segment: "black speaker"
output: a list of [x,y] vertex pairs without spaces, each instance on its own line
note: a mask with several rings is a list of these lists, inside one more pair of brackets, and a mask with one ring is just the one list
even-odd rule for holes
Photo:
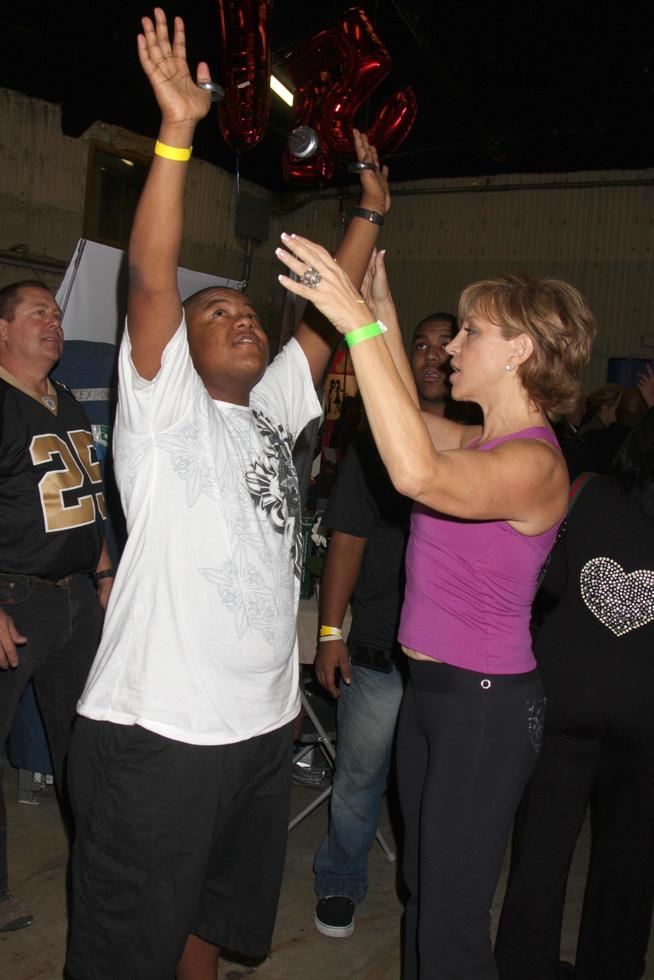
[[237,201],[235,221],[235,234],[239,237],[255,239],[260,242],[264,242],[268,240],[271,207],[270,199],[257,197],[242,191]]

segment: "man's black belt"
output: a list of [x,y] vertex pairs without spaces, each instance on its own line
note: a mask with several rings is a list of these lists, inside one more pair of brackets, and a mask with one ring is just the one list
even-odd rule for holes
[[27,575],[19,573],[1,571],[0,575],[25,584],[34,584],[45,585],[56,588],[69,587],[77,577],[81,575],[86,575],[86,573],[73,573],[56,580],[47,579],[34,575]]
[[391,673],[395,664],[394,649],[385,648],[381,648],[350,641],[348,644],[348,648],[350,655],[350,660],[353,665],[367,668],[385,673]]

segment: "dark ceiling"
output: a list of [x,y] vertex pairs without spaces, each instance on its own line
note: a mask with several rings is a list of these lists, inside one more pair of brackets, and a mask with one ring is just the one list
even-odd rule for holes
[[[392,178],[404,180],[519,172],[544,172],[647,167],[654,165],[654,3],[637,0],[542,0],[365,0],[361,5],[393,57],[393,70],[356,119],[364,128],[386,97],[403,84],[412,84],[418,95],[418,118],[410,135],[389,162]],[[97,118],[155,137],[158,113],[137,62],[135,39],[141,14],[150,12],[144,4],[125,0],[100,3],[4,2],[0,18],[3,39],[0,63],[0,85],[62,104],[63,131],[76,137]],[[279,64],[292,47],[329,24],[354,2],[274,0],[271,24],[273,62]],[[185,17],[191,62],[206,58],[214,71],[217,67],[217,17],[215,0],[181,0],[163,5],[167,12]],[[273,189],[283,188],[281,161],[284,137],[270,128],[261,144],[241,157],[241,175]],[[233,171],[236,155],[222,143],[214,113],[202,123],[195,142],[195,154]],[[293,113],[273,97],[272,123],[279,129],[290,130],[295,124]]]

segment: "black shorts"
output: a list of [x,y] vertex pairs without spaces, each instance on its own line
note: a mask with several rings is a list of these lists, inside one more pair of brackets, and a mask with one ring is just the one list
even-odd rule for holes
[[77,826],[72,861],[73,903],[67,970],[76,980],[169,980],[174,974],[189,933],[211,942],[258,958],[269,951],[277,906],[286,847],[290,786],[292,742],[291,725],[242,742],[217,746],[199,746],[167,739],[142,728],[78,719],[73,737],[69,763],[70,787]]

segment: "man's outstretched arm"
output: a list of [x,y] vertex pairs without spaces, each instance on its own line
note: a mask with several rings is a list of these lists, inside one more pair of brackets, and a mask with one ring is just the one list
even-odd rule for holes
[[[154,19],[142,18],[143,34],[138,35],[138,52],[141,65],[151,85],[162,115],[157,149],[136,211],[129,244],[128,324],[134,365],[142,377],[152,379],[159,370],[162,353],[181,321],[181,301],[177,286],[177,269],[184,222],[184,195],[189,159],[175,159],[191,147],[197,122],[207,114],[211,103],[210,93],[200,88],[192,78],[187,64],[184,25],[180,17],[175,18],[173,40],[171,45],[165,13],[159,8],[154,9]],[[201,62],[197,70],[197,83],[211,81],[207,63]]]
[[[353,216],[335,253],[335,258],[357,289],[361,286],[370,259],[377,242],[381,226],[364,218]],[[294,335],[301,345],[308,360],[314,384],[318,384],[326,370],[331,353],[340,338],[329,322],[310,304]],[[390,209],[391,199],[387,180],[388,167],[381,167],[376,149],[370,145],[365,135],[354,129],[354,139],[358,162],[372,163],[376,169],[361,171],[362,195],[359,207],[383,218]],[[288,241],[288,248],[292,251],[292,241]]]

